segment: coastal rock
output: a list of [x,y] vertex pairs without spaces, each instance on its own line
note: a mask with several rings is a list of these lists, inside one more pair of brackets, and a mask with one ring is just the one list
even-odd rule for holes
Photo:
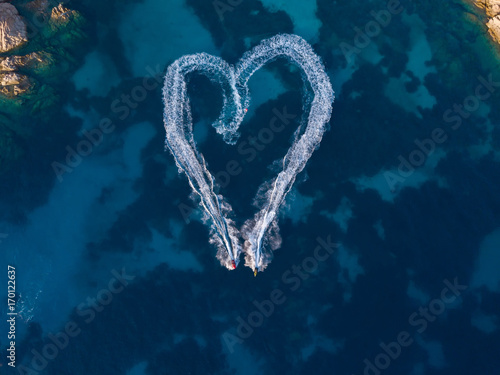
[[500,15],[497,16],[489,20],[486,25],[487,25],[490,34],[496,42],[500,44]]
[[79,64],[85,51],[81,51],[80,44],[87,36],[85,32],[86,20],[80,12],[66,8],[62,3],[68,3],[62,0],[18,0],[12,1],[16,6],[12,5],[10,1],[0,0],[0,147],[2,151],[0,157],[0,174],[12,167],[17,159],[22,156],[23,141],[33,136],[31,123],[21,120],[27,116],[36,115],[38,119],[50,117],[54,108],[60,101],[59,86]]
[[484,9],[489,20],[486,23],[489,32],[493,39],[498,43],[500,43],[500,0],[475,0],[474,4],[480,8]]
[[50,20],[51,25],[55,28],[58,28],[62,26],[65,26],[73,22],[80,17],[79,13],[77,11],[71,10],[65,7],[61,3],[59,5],[53,8],[51,13]]
[[26,25],[23,19],[19,14],[16,8],[11,4],[2,2],[0,5],[0,53],[8,52],[22,45],[28,41],[27,36],[27,30]]
[[44,37],[51,41],[52,45],[68,46],[73,45],[80,39],[81,40],[86,37],[81,28],[85,22],[85,21],[81,14],[77,11],[69,9],[60,4],[51,10],[49,22],[47,27],[42,30]]
[[29,54],[22,56],[10,56],[2,58],[0,56],[0,72],[12,72],[21,69],[27,70],[28,69],[35,73],[39,74],[48,69],[53,62],[53,58],[50,53],[42,51],[43,52],[33,52]]
[[0,73],[0,93],[5,97],[13,97],[28,93],[31,91],[33,84],[27,76],[14,72],[7,73]]
[[53,8],[52,11],[51,17],[53,20],[57,20],[60,22],[69,22],[72,11],[67,8],[66,8],[61,4],[59,4],[59,5]]
[[43,51],[39,52],[35,52],[22,56],[11,56],[0,58],[0,95],[4,98],[13,98],[17,96],[27,98],[26,95],[31,96],[35,88],[35,80],[23,74],[18,73],[20,69],[23,72],[29,72],[29,74],[47,75],[50,71],[53,64],[54,60],[51,54]]
[[500,0],[476,0],[475,3],[478,7],[485,9],[486,13],[489,18],[492,18],[500,14]]
[[[29,46],[30,50],[35,51],[28,54],[21,55],[13,53],[8,56],[0,57],[0,100],[13,99],[17,102],[26,104],[30,107],[37,105],[37,95],[44,98],[47,103],[51,103],[55,100],[46,100],[49,93],[54,91],[47,89],[41,92],[43,87],[59,81],[61,73],[68,71],[71,67],[77,63],[67,47],[73,46],[78,39],[83,39],[85,36],[80,27],[85,21],[79,12],[67,8],[60,3],[56,6],[51,5],[50,0],[35,0],[20,4],[22,12],[35,14],[38,22],[34,31],[39,34],[34,38]],[[0,0],[0,27],[0,43],[4,40],[11,41],[15,25],[21,27],[22,35],[26,35],[26,25],[15,7],[9,3],[5,3]],[[0,52],[7,52],[6,47]],[[19,41],[16,46],[25,42]],[[44,83],[37,85],[38,80]],[[11,109],[18,108],[13,105]],[[22,41],[28,41],[25,37]]]

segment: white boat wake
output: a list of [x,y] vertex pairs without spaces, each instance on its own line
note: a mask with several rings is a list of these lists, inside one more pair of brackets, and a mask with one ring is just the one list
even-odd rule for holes
[[[331,115],[334,93],[321,61],[306,41],[295,35],[281,34],[263,41],[250,51],[246,52],[236,66],[232,66],[220,58],[203,53],[183,56],[170,65],[166,73],[163,90],[164,112],[164,122],[166,133],[166,145],[172,152],[179,170],[185,173],[194,192],[199,196],[201,205],[211,229],[211,240],[218,248],[217,257],[226,268],[233,269],[238,265],[240,253],[245,252],[245,264],[256,272],[264,270],[272,258],[272,251],[279,247],[281,242],[277,224],[278,212],[297,176],[303,169],[314,150],[318,147]],[[274,179],[266,182],[260,187],[256,202],[260,209],[253,218],[246,221],[240,231],[228,216],[232,210],[230,205],[224,197],[214,192],[215,179],[208,170],[203,157],[197,150],[193,135],[193,126],[187,88],[186,75],[195,71],[203,74],[222,86],[223,105],[220,117],[212,124],[227,144],[235,144],[239,136],[238,130],[250,103],[250,96],[247,84],[252,75],[265,64],[279,57],[284,57],[301,68],[304,78],[309,83],[313,93],[312,102],[308,96],[308,92],[304,92],[304,101],[309,109],[309,115],[306,126],[295,133],[295,140],[282,160],[282,169]],[[240,238],[244,239],[243,246]]]

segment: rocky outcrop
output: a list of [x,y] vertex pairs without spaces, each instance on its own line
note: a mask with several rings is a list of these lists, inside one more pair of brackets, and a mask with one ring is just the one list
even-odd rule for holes
[[492,36],[494,40],[496,40],[500,45],[500,14],[495,17],[490,19],[486,24],[489,30],[490,35]]
[[71,18],[76,14],[76,12],[64,7],[61,3],[59,5],[53,8],[51,14],[51,20],[57,23],[64,24],[70,22]]
[[11,56],[0,58],[0,72],[11,72],[21,70],[29,70],[37,74],[43,74],[43,72],[50,68],[50,66],[53,62],[53,58],[51,54],[47,52],[41,51],[43,52],[33,52],[29,54],[22,56]]
[[13,97],[28,93],[31,91],[33,84],[27,76],[14,72],[7,73],[0,73],[0,93],[7,97]]
[[60,3],[68,3],[62,0],[14,0],[10,1],[0,0],[0,173],[13,164],[11,163],[22,155],[24,140],[32,136],[31,124],[25,120],[26,116],[36,115],[38,119],[51,117],[51,111],[60,100],[60,87],[80,61],[80,44],[86,38],[85,31],[86,19],[78,12],[67,8]]
[[[15,6],[0,0],[0,51],[4,56],[0,58],[0,111],[6,111],[10,113],[24,112],[45,106],[39,103],[41,99],[46,103],[53,103],[54,99],[47,98],[53,91],[48,86],[60,83],[61,76],[75,65],[75,59],[69,50],[81,40],[86,37],[81,28],[85,21],[79,12],[67,8],[55,0],[36,0],[19,2],[18,8],[28,21],[37,20],[35,25],[30,24],[30,41],[24,48],[23,44],[27,42],[26,33],[26,25]],[[9,53],[13,48],[17,49]]]
[[28,41],[27,36],[27,30],[26,25],[23,19],[19,14],[16,8],[11,4],[2,2],[0,5],[0,53],[5,53],[21,46]]
[[494,40],[498,43],[500,43],[500,0],[475,0],[475,5],[486,10],[486,14],[489,19],[486,23],[490,34]]
[[81,39],[85,37],[80,30],[85,21],[79,12],[67,8],[60,4],[52,8],[47,28],[45,28],[43,32],[45,37],[49,39],[57,39],[59,43],[64,44],[62,45],[74,44],[76,40]]
[[53,30],[57,30],[61,28],[66,28],[74,23],[81,24],[82,18],[79,12],[69,9],[65,7],[61,4],[60,4],[52,9],[50,17],[50,24]]
[[493,18],[499,14],[500,14],[500,0],[475,0],[476,5],[481,8],[485,9],[486,13],[489,18]]

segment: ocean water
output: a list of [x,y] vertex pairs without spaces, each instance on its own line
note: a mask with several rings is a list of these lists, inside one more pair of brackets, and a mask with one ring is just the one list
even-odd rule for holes
[[[67,3],[86,17],[89,38],[80,45],[84,53],[70,79],[58,88],[61,100],[49,115],[21,119],[36,132],[25,145],[26,153],[13,169],[0,176],[0,278],[7,289],[7,265],[15,266],[18,316],[16,322],[16,368],[8,367],[6,355],[9,344],[6,301],[0,303],[0,373],[64,375],[257,374],[498,374],[500,333],[500,168],[500,88],[499,50],[462,0],[439,4],[433,1],[266,1],[138,0],[100,2],[85,0]],[[287,198],[278,220],[282,242],[268,268],[256,276],[242,263],[233,271],[221,267],[197,202],[184,175],[179,173],[172,156],[164,147],[162,76],[169,65],[184,54],[207,52],[234,64],[245,51],[277,33],[294,33],[303,37],[322,59],[336,96],[329,128]],[[210,125],[220,114],[220,89],[202,76],[192,75],[188,88],[193,114],[195,139],[213,174],[226,171],[228,160],[237,160],[243,172],[220,181],[221,191],[232,204],[238,225],[255,213],[252,201],[260,184],[276,175],[275,161],[283,157],[303,114],[301,73],[281,58],[255,74],[248,84],[253,98],[241,131],[241,142],[259,134],[280,110],[297,116],[264,147],[254,148],[256,158],[250,160],[234,146],[226,145]],[[68,148],[73,150],[107,117],[114,124],[87,156],[67,160]],[[70,164],[70,171],[57,175],[52,167],[54,162]]]

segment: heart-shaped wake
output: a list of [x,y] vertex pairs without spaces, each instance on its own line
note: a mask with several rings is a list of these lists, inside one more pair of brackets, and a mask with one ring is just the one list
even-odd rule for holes
[[[218,246],[217,258],[229,269],[235,268],[239,261],[239,256],[242,250],[246,253],[245,264],[256,271],[263,271],[271,259],[273,250],[279,247],[281,241],[278,233],[277,218],[278,211],[295,180],[320,142],[331,115],[334,93],[321,61],[306,41],[295,35],[281,34],[263,41],[257,46],[244,54],[241,60],[233,67],[220,58],[203,53],[183,56],[170,65],[167,71],[163,88],[164,112],[164,121],[166,133],[166,145],[172,153],[180,170],[185,173],[193,190],[200,198],[200,203],[210,223],[211,231],[211,242]],[[312,102],[308,103],[310,109],[306,127],[295,132],[295,140],[282,160],[283,169],[275,178],[263,184],[259,190],[263,195],[258,202],[260,209],[253,218],[246,221],[240,231],[235,227],[234,223],[228,216],[232,210],[230,205],[223,197],[214,192],[215,180],[207,168],[203,157],[197,150],[193,135],[193,127],[189,99],[187,93],[186,75],[194,71],[200,72],[221,85],[223,98],[223,108],[220,116],[213,126],[228,144],[234,144],[238,138],[238,130],[250,102],[250,96],[247,84],[251,76],[262,66],[279,57],[284,57],[301,68],[305,80],[309,82],[313,92]],[[241,236],[244,240],[243,249],[240,240]],[[307,100],[307,91],[304,96]]]

